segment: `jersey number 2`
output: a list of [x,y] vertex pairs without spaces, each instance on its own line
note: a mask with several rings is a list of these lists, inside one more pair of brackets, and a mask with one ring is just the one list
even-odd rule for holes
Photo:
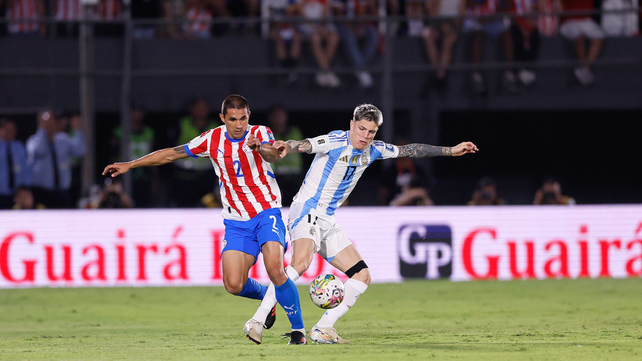
[[240,161],[237,160],[233,162],[233,166],[235,167],[236,172],[236,176],[239,177],[244,177],[241,170],[241,165]]

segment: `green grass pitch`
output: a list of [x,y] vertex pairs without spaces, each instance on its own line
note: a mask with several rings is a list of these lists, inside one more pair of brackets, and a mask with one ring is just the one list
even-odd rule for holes
[[[400,284],[372,284],[352,310],[336,324],[338,331],[352,345],[326,345],[288,346],[280,335],[289,331],[289,324],[281,308],[274,329],[265,331],[263,345],[255,345],[245,338],[242,329],[246,320],[253,315],[258,302],[228,295],[222,287],[30,289],[0,290],[0,360],[371,360],[583,360],[642,360],[642,279],[584,279],[578,280],[454,282],[442,281],[413,281]],[[307,295],[307,287],[299,287],[307,330],[314,325],[323,312],[312,304]]]

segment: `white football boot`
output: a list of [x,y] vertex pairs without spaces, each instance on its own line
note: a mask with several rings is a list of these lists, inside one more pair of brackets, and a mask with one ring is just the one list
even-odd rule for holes
[[243,330],[247,337],[249,339],[258,345],[261,344],[262,338],[263,327],[263,323],[260,322],[253,319],[249,319],[244,326]]
[[326,344],[351,344],[339,336],[336,331],[334,327],[326,328],[321,328],[314,326],[310,332],[310,336],[311,340],[317,343]]

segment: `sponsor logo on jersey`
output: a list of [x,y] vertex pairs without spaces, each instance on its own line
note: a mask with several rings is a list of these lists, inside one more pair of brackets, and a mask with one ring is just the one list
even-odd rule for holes
[[403,278],[426,278],[430,279],[445,278],[449,278],[452,273],[452,262],[453,258],[452,241],[452,231],[450,227],[446,225],[441,225],[419,224],[404,224],[398,229],[397,240],[397,244],[400,266],[400,273]]
[[320,139],[317,141],[318,145],[322,145],[325,144],[325,140],[324,139]]
[[393,145],[391,144],[386,144],[385,147],[387,150],[392,151],[393,151]]

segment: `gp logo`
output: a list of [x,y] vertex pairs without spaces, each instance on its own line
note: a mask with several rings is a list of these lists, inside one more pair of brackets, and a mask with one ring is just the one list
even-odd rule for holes
[[400,273],[403,278],[426,278],[430,279],[447,278],[451,276],[452,272],[452,232],[450,227],[446,225],[408,224],[401,226],[398,231],[397,242],[400,266]]

